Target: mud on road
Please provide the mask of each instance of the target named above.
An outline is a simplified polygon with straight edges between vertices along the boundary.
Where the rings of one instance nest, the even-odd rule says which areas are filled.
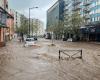
[[[33,48],[35,47],[29,47],[27,48],[23,47],[23,43],[20,43],[16,41],[17,40],[8,43],[6,47],[0,49],[0,80],[100,80],[100,46],[98,45],[86,43],[70,43],[59,41],[55,41],[55,45],[57,46],[47,46],[51,44],[51,41],[47,40],[46,40],[40,39],[37,44],[41,47]],[[60,60],[58,59],[58,55],[59,49],[82,49],[83,51],[83,60],[77,58],[73,59],[66,59]],[[64,57],[66,57],[65,55]]]

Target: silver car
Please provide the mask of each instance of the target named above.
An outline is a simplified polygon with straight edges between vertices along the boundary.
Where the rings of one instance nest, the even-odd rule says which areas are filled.
[[[32,38],[26,38],[25,43],[24,47],[25,45],[25,47],[32,46],[36,44],[36,41]]]

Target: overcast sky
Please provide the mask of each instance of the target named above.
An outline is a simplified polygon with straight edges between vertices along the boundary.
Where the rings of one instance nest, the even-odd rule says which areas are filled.
[[[29,13],[29,10],[28,9],[34,6],[34,7],[37,6],[40,8],[36,9],[31,10],[31,17],[33,18],[37,18],[43,21],[45,25],[46,23],[46,12],[48,8],[54,4],[57,0],[8,0],[9,4],[9,6],[10,8],[20,12],[21,13],[28,17]]]

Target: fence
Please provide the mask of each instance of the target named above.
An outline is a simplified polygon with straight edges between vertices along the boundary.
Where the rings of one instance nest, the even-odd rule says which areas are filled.
[[[78,54],[80,54],[79,58],[82,59],[83,57],[82,52],[84,51],[80,50],[70,50],[66,49],[68,50],[59,50],[59,60],[61,60],[61,53],[65,54],[66,55],[70,58],[74,58],[72,57]],[[72,55],[68,54],[71,52],[72,52]]]

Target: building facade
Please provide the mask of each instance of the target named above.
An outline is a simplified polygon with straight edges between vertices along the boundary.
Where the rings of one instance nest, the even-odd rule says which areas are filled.
[[[40,20],[38,20],[38,24],[39,28],[37,34],[39,36],[43,36],[45,32],[44,27],[44,23]]]
[[[8,41],[12,39],[13,39],[14,31],[14,19],[12,18],[8,18],[6,22],[7,22],[6,25],[7,23],[6,33],[5,37],[6,35],[5,39],[6,37],[6,41]],[[10,10],[12,9],[8,10],[10,15],[14,17],[14,14],[12,10]]]
[[[64,17],[64,1],[62,0],[58,0],[53,6],[48,9],[47,14],[47,30],[51,28],[49,27],[54,27],[55,25],[59,23],[59,21],[63,21]]]
[[[93,22],[100,21],[100,0],[93,0],[90,7],[91,7],[91,13],[90,11],[91,18],[91,22]]]
[[[44,24],[41,20],[37,19],[33,18],[35,19],[31,19],[32,24],[31,27],[31,31],[32,29],[31,33],[32,35],[37,36],[43,36],[45,32],[44,28]]]
[[[9,18],[13,18],[13,16],[11,16],[8,12],[8,1],[6,0],[0,0],[0,47],[5,45],[6,41],[6,40],[5,36],[6,38],[5,34],[6,36],[7,23],[7,19]]]
[[[47,30],[51,27],[58,23],[59,19],[59,2],[57,1],[52,7],[48,9],[47,14]]]
[[[69,16],[71,16],[73,12],[73,8],[72,4],[73,6],[73,1],[71,0],[64,0],[64,26],[67,27],[69,25],[67,24],[69,21]]]
[[[66,26],[68,24],[66,24],[69,17],[66,16],[69,16],[75,12],[77,12],[75,11],[79,12],[80,16],[82,16],[84,20],[84,23],[81,27],[81,31],[82,37],[89,41],[100,41],[100,26],[99,28],[100,24],[100,0],[64,0],[65,4],[63,5],[65,5],[64,12],[65,19],[64,20]]]
[[[13,10],[14,14],[14,26],[15,30],[21,26],[21,15],[23,14],[18,13],[20,12],[14,11]]]

